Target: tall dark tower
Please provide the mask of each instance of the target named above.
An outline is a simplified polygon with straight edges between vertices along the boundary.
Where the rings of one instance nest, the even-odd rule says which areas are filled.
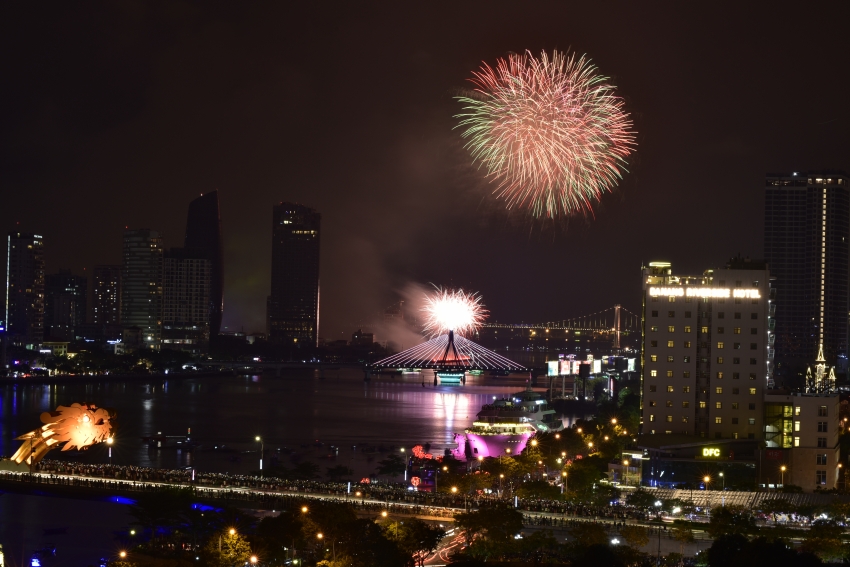
[[[766,177],[765,200],[765,258],[776,281],[777,296],[773,308],[776,312],[776,368],[778,377],[801,375],[822,348],[827,364],[846,367],[848,351],[848,292],[850,260],[850,178],[845,173],[810,172],[789,174],[770,174]]]
[[[270,341],[297,345],[305,343],[316,347],[318,339],[319,301],[320,214],[307,207],[291,203],[280,203],[273,208],[273,224],[271,293],[267,305],[267,333]]]
[[[209,260],[211,264],[211,277],[209,298],[210,322],[210,336],[214,337],[219,334],[222,322],[224,273],[223,272],[223,253],[220,212],[218,195],[217,191],[211,191],[192,201],[189,206],[184,248]]]
[[[12,344],[36,347],[42,343],[44,327],[44,297],[45,269],[43,245],[43,239],[41,235],[16,232],[9,232],[7,243],[7,260],[5,306],[5,331]]]

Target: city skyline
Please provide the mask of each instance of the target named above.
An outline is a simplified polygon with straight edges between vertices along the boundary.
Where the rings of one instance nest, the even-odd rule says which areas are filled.
[[[49,271],[119,263],[123,227],[155,227],[171,246],[180,246],[187,201],[218,188],[223,214],[225,328],[262,331],[270,282],[268,208],[280,200],[302,203],[323,213],[322,334],[328,339],[346,337],[371,314],[387,306],[409,282],[464,286],[480,290],[495,319],[536,321],[591,312],[616,300],[633,309],[639,304],[634,269],[643,261],[664,258],[687,271],[700,270],[707,256],[720,263],[731,254],[762,256],[761,190],[765,172],[850,168],[841,93],[845,91],[847,55],[836,36],[803,45],[774,41],[774,31],[845,19],[847,6],[801,11],[778,5],[768,12],[751,6],[699,13],[624,5],[612,12],[601,7],[545,5],[548,17],[496,3],[483,12],[476,4],[458,8],[450,19],[429,11],[417,16],[375,7],[329,14],[285,8],[200,8],[183,15],[153,13],[146,17],[104,8],[84,23],[70,6],[36,29],[27,7],[8,7],[8,21],[24,22],[9,34],[20,62],[60,53],[58,62],[32,83],[27,65],[7,69],[13,88],[3,95],[7,106],[21,109],[3,135],[10,165],[1,174],[9,199],[0,212],[0,227],[44,234]],[[458,106],[451,96],[465,88],[471,71],[508,53],[557,49],[586,53],[615,82],[639,133],[634,162],[617,192],[606,197],[593,219],[573,221],[567,230],[531,229],[523,217],[490,207],[486,197],[490,189],[471,165],[454,126]],[[101,38],[106,28],[133,39],[119,45],[103,36],[97,52],[67,40],[68,20]],[[798,68],[811,77],[829,77],[829,88],[802,88],[803,79],[775,81]],[[461,257],[436,260],[433,251],[460,242],[476,263]],[[693,210],[717,230],[694,232],[682,211]],[[283,38],[265,32],[286,20],[306,23]],[[340,105],[329,103],[356,78],[369,88],[352,91]],[[223,48],[255,67],[227,63],[215,55]],[[571,277],[583,265],[599,277]],[[109,71],[119,67],[135,68],[132,78]],[[149,49],[153,37],[169,38]],[[44,196],[35,207],[29,195]],[[338,58],[338,45],[351,51]]]

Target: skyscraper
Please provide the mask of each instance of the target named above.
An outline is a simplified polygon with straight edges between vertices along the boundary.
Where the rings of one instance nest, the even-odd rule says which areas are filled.
[[[125,329],[135,327],[140,330],[141,340],[146,348],[159,349],[161,338],[161,325],[163,290],[163,240],[159,232],[148,229],[127,229],[124,234],[123,256],[121,286],[121,321]]]
[[[293,344],[306,343],[316,347],[318,339],[319,301],[320,214],[308,207],[291,203],[279,203],[273,209],[273,231],[271,293],[267,302],[267,335],[271,341]]]
[[[193,254],[194,250],[174,248],[165,253],[163,264],[163,304],[162,327],[162,347],[196,353],[205,352],[210,336],[210,318],[211,260]]]
[[[116,325],[120,323],[120,283],[121,265],[96,265],[93,272],[92,317],[92,323],[99,326],[108,325]]]
[[[814,361],[821,345],[827,364],[845,366],[848,349],[848,260],[850,250],[850,179],[845,173],[767,174],[765,196],[765,257],[776,280],[776,349],[777,373],[778,377],[801,376],[807,365]]]
[[[223,310],[223,252],[219,203],[217,191],[212,191],[201,196],[190,203],[188,213],[184,249],[192,250],[196,258],[207,258],[210,262],[210,279],[208,303],[209,319],[209,333],[212,337],[220,333]]]
[[[87,306],[87,277],[73,275],[70,270],[60,270],[59,273],[47,275],[45,281],[45,295],[44,336],[56,340],[73,341],[76,337],[76,330],[86,322]]]
[[[30,348],[35,348],[43,341],[44,321],[44,296],[45,272],[42,235],[17,232],[9,232],[7,242],[7,257],[5,311],[5,321],[8,340],[13,344],[24,345]]]

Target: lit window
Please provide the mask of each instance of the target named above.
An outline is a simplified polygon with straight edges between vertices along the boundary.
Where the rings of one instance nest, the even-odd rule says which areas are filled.
[[[741,328],[739,327],[735,327],[733,330],[733,334],[741,334]]]
[[[686,348],[690,348],[691,346],[691,342],[689,341],[684,341],[683,345],[685,349]]]
[[[658,326],[651,326],[651,332],[657,332],[658,330]]]
[[[715,389],[715,393],[718,394],[722,394],[723,392],[723,388],[721,387],[716,387]]]
[[[688,386],[684,386],[682,389],[683,393],[689,393],[690,391],[690,387]],[[685,403],[687,403],[686,401]]]
[[[699,404],[699,408],[701,409],[705,409],[706,407],[706,402],[704,401],[700,401]]]
[[[717,348],[719,349],[723,349],[724,347],[724,342],[720,341],[722,342],[717,342]]]
[[[702,326],[700,330],[700,333],[703,334],[708,334],[709,331],[707,326]]]
[[[684,328],[684,332],[687,333],[691,333],[691,326],[685,326]]]
[[[723,379],[723,372],[721,371],[716,373],[716,378],[719,379]]]
[[[800,437],[796,436],[794,438],[794,447],[799,447],[800,445]]]
[[[668,422],[672,422],[673,420],[673,419],[672,415],[667,415],[666,417],[666,421]]]
[[[749,388],[749,394],[752,395],[756,395],[756,388]]]
[[[672,392],[674,391],[674,387],[672,385],[668,385],[667,388],[667,392],[673,393]]]
[[[683,378],[690,378],[690,371],[683,371]]]
[[[688,416],[683,416],[682,421],[684,423],[688,423]]]
[[[672,378],[673,376],[673,370],[668,370],[666,371],[666,375],[668,378]]]
[[[669,400],[667,400],[665,405],[667,406],[665,407],[671,407],[673,406],[673,402]]]
[[[683,401],[682,404],[682,408],[686,408],[685,409],[689,408],[689,402],[687,401]]]
[[[733,402],[731,405],[731,409],[736,410],[740,409],[739,408],[739,406],[738,402]]]
[[[793,409],[795,410],[794,413],[795,416],[799,416],[801,412],[801,407],[799,406],[797,406]]]
[[[668,332],[675,332],[675,326],[668,326]]]
[[[715,409],[722,409],[722,402],[716,402],[715,405]]]
[[[650,358],[651,362],[657,362],[657,355],[651,355]]]
[[[674,341],[670,340],[671,341],[667,341],[667,347],[669,348],[673,348],[674,346]]]
[[[718,362],[716,363],[722,364],[723,362],[723,357],[721,356],[722,357],[717,357],[716,361]]]
[[[652,377],[656,377],[657,375],[657,370],[651,370],[650,372],[650,376]]]
[[[674,357],[672,355],[668,355],[667,360],[668,363],[670,363],[674,362]]]
[[[649,420],[650,422],[654,422],[654,416],[655,418],[654,414],[650,414],[649,416]]]
[[[722,418],[718,416],[719,417],[715,417],[715,424],[721,424],[722,422]]]

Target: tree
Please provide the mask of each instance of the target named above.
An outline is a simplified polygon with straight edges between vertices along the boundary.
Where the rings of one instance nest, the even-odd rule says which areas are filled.
[[[649,536],[648,531],[645,527],[634,525],[626,525],[620,530],[620,534],[629,546],[639,549],[645,546],[649,543]]]
[[[843,529],[835,520],[825,520],[821,519],[812,523],[806,538],[801,545],[801,550],[814,554],[823,560],[829,562],[840,562],[846,555],[842,540]]]
[[[695,538],[692,530],[687,523],[680,520],[676,520],[673,525],[672,534],[673,538],[680,543],[680,554],[684,556],[684,545],[695,542]]]
[[[344,465],[338,465],[336,466],[327,468],[327,474],[328,478],[332,481],[337,482],[344,478],[353,476],[353,470],[348,467]]]
[[[740,506],[717,506],[711,510],[711,515],[709,524],[706,531],[714,538],[730,534],[750,534],[757,531],[755,520],[750,509]]]
[[[607,545],[608,541],[607,533],[601,525],[587,522],[581,522],[569,529],[569,533],[579,547],[586,547],[601,544]]]
[[[641,509],[651,508],[656,500],[656,497],[643,488],[640,488],[628,495],[626,499],[626,503],[631,506]]]
[[[746,537],[738,533],[732,534],[723,534],[716,536],[712,545],[707,551],[708,567],[729,567],[736,556],[740,554],[748,542]]]
[[[445,530],[439,527],[430,525],[420,520],[414,518],[401,521],[389,522],[384,525],[384,536],[395,542],[402,551],[409,556],[412,564],[422,566],[427,558],[437,547],[445,534]]]
[[[407,467],[406,461],[399,454],[392,453],[382,460],[378,462],[378,468],[377,470],[379,475],[388,476],[392,478],[396,477],[401,474],[403,474]]]
[[[523,526],[521,513],[510,506],[500,505],[489,509],[459,514],[455,515],[455,524],[466,533],[466,541],[470,543],[476,534],[483,534],[486,539],[497,542],[507,540],[520,532]]]
[[[515,493],[521,498],[529,498],[554,500],[560,498],[560,489],[552,485],[545,481],[539,480],[527,481],[520,484]]]
[[[230,567],[234,565],[243,565],[251,558],[251,550],[248,542],[240,533],[221,533],[210,538],[203,551],[205,562],[202,564],[214,567]]]

